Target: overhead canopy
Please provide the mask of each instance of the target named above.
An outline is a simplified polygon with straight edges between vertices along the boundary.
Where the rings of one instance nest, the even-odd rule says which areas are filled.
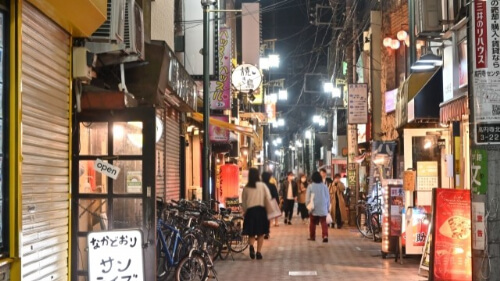
[[[443,101],[442,72],[442,68],[440,67],[434,70],[422,72],[414,72],[407,78],[398,90],[396,109],[396,127],[402,127],[410,122],[431,121],[437,122],[439,120],[440,112],[439,104]]]
[[[233,124],[220,120],[210,117],[209,122],[209,124],[223,128],[249,136],[256,138],[258,138],[258,135],[254,132],[252,128],[248,127],[241,126]],[[187,114],[191,117],[191,118],[199,122],[203,122],[203,118],[204,118],[203,114],[195,112]]]

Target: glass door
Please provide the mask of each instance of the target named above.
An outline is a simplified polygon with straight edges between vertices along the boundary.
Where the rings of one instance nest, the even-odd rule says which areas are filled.
[[[86,245],[88,232],[124,229],[142,229],[144,243],[153,242],[150,246],[144,248],[145,263],[154,265],[155,205],[155,150],[155,134],[156,130],[155,111],[152,107],[151,108],[129,109],[118,112],[77,113],[73,143],[72,218],[73,243],[72,252],[73,273],[72,280],[82,281],[87,279],[88,274]],[[145,270],[146,280],[154,280],[155,276],[147,276],[147,272],[155,270]]]

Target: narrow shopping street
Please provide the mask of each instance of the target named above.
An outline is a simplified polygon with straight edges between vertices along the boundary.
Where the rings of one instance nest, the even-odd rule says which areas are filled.
[[[243,281],[292,280],[347,280],[351,281],[400,280],[410,281],[417,280],[427,280],[427,278],[418,276],[418,269],[419,257],[405,257],[402,265],[389,255],[386,260],[381,258],[380,244],[367,239],[360,238],[356,228],[334,229],[329,229],[329,243],[322,243],[319,238],[314,242],[307,240],[309,227],[296,220],[294,225],[285,225],[281,222],[280,227],[271,227],[271,238],[265,241],[263,252],[263,260],[250,260],[248,249],[242,253],[233,254],[234,262],[230,257],[224,261],[217,261],[215,265],[218,275],[218,280],[223,281],[236,280]],[[302,276],[291,276],[290,272],[296,271]],[[309,272],[316,272],[317,276],[304,276]],[[318,225],[317,230],[317,237],[320,230]]]

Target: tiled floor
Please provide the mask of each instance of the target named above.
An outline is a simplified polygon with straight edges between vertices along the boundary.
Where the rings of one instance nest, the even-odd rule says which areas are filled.
[[[234,262],[230,257],[224,261],[216,261],[215,267],[220,281],[230,281],[234,280],[243,281],[291,280],[347,280],[351,281],[400,280],[410,281],[427,280],[426,278],[418,275],[418,265],[421,257],[408,257],[403,260],[405,264],[396,263],[391,255],[386,260],[381,257],[380,244],[360,237],[355,228],[339,229],[329,229],[329,243],[322,243],[320,239],[315,242],[307,241],[309,227],[296,220],[293,225],[282,225],[271,228],[271,238],[265,241],[263,252],[263,260],[250,260],[248,249],[242,254],[233,254]],[[289,276],[289,271],[317,271],[317,276]],[[320,232],[321,227],[317,226],[317,236]]]

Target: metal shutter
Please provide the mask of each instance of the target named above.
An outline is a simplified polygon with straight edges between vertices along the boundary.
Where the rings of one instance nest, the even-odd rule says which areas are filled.
[[[167,112],[165,120],[166,129],[165,133],[166,141],[166,148],[165,152],[166,164],[166,200],[174,199],[178,200],[180,197],[180,132],[180,116],[179,112],[171,108],[167,108]]]
[[[163,131],[162,135],[160,139],[156,144],[156,196],[161,198],[165,200],[166,199],[165,188],[166,183],[165,180],[166,171],[165,160],[166,134],[165,115],[166,110],[162,109],[157,109],[157,117],[162,120]]]
[[[21,246],[22,280],[68,280],[69,180],[69,130],[70,58],[70,35],[28,3],[23,1],[22,16],[22,138],[22,225]]]

